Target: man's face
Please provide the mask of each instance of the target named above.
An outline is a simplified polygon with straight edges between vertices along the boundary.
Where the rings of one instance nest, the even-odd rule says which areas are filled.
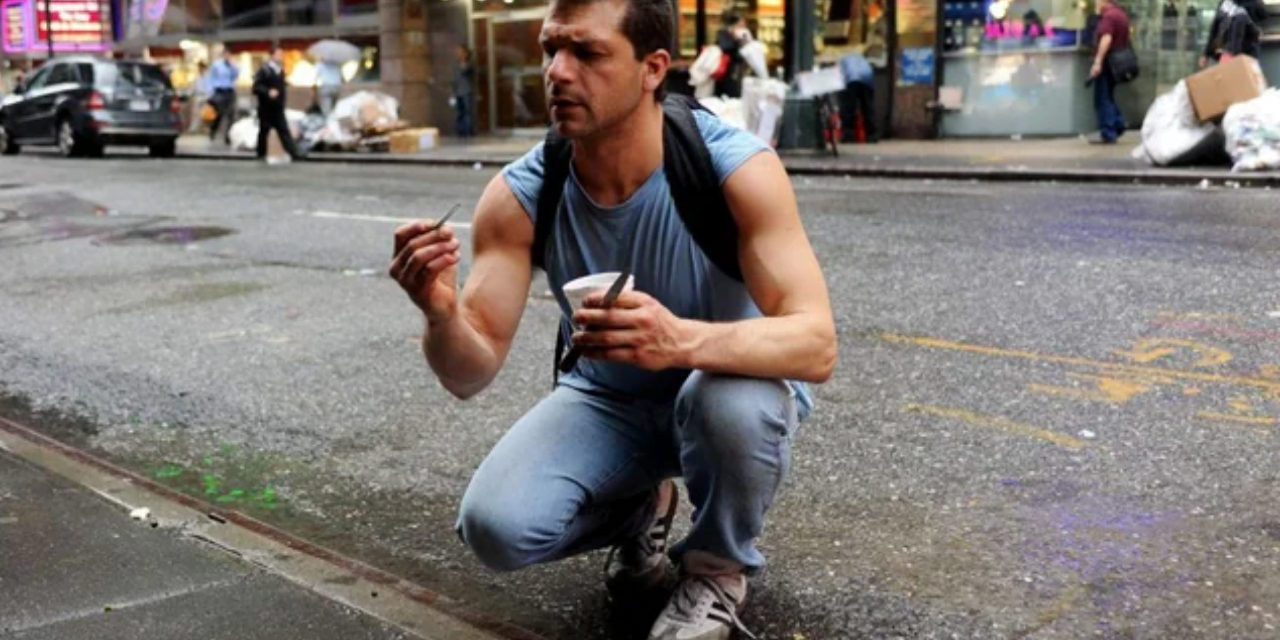
[[[273,61],[278,65],[283,64],[283,54],[282,50],[276,49],[271,54],[271,60]]]
[[[579,5],[553,3],[544,23],[540,39],[544,50],[544,76],[551,119],[558,133],[572,139],[581,139],[609,131],[629,118],[660,85],[669,62],[669,54],[662,50],[637,61],[633,45],[619,29],[628,9],[625,0],[599,0]]]

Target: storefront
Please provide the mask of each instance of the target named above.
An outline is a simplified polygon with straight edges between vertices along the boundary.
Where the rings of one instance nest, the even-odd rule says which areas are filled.
[[[941,117],[941,136],[1061,136],[1082,134],[1096,130],[1092,89],[1086,85],[1092,61],[1094,37],[1092,27],[1097,6],[1072,0],[943,0],[941,96],[954,107]],[[1116,96],[1130,125],[1139,124],[1153,99],[1198,69],[1198,60],[1207,42],[1217,3],[1188,0],[1146,0],[1122,3],[1131,17],[1134,45],[1142,67],[1140,79],[1119,89]],[[1272,83],[1280,79],[1280,43],[1264,43],[1262,63]],[[1273,18],[1265,27],[1269,40],[1280,41],[1280,19]],[[1280,14],[1280,0],[1272,0],[1273,13]]]
[[[305,54],[308,46],[321,39],[338,38],[356,45],[363,51],[362,59],[344,66],[343,75],[348,81],[347,92],[366,87],[377,87],[380,80],[378,17],[376,0],[124,0],[127,5],[122,36],[112,49],[119,55],[147,57],[162,65],[169,73],[177,89],[184,92],[192,90],[201,63],[208,64],[218,57],[224,45],[232,51],[241,73],[238,84],[242,99],[247,100],[254,72],[267,61],[271,47],[277,44],[285,50],[285,73],[291,86],[310,89],[315,83],[315,68]],[[290,91],[289,103],[292,108],[307,109],[313,98],[311,91]]]

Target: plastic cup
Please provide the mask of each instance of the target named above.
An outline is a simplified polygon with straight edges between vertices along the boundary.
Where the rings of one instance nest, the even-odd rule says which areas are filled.
[[[574,313],[582,307],[583,300],[590,294],[596,292],[605,292],[621,274],[621,272],[604,272],[578,278],[564,285],[562,290]],[[624,286],[623,291],[631,291],[634,286],[634,275],[630,275]]]

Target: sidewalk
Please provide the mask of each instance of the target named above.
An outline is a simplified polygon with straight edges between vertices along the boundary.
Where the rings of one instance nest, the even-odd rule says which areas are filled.
[[[1095,182],[1194,185],[1208,179],[1212,184],[1238,183],[1242,186],[1280,186],[1280,172],[1233,173],[1226,167],[1181,168],[1160,168],[1132,159],[1130,154],[1138,142],[1136,131],[1116,145],[1091,145],[1081,138],[917,141],[887,141],[873,145],[844,145],[838,158],[811,150],[783,150],[781,156],[792,174],[862,177],[882,177],[965,180]],[[539,139],[514,137],[483,137],[468,141],[446,138],[438,149],[412,154],[314,152],[310,161],[451,166],[499,166],[519,157],[537,143]],[[206,138],[187,135],[179,143],[179,154],[184,157],[253,159],[253,153],[229,151],[222,147],[210,149]]]
[[[112,475],[67,453],[65,447],[19,435],[23,429],[0,418],[0,595],[0,637],[18,640],[98,640],[106,638],[162,638],[172,640],[496,640],[534,636],[483,630],[418,601],[437,599],[432,593],[404,598],[404,584],[340,566],[303,541],[276,542],[228,520],[175,503],[144,488],[145,480]],[[149,504],[149,514],[130,517],[133,505]]]

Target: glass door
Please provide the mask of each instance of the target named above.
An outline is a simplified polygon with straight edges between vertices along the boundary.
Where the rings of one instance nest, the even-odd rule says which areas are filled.
[[[549,120],[542,70],[542,53],[538,38],[546,11],[545,7],[492,15],[476,22],[477,36],[481,35],[480,27],[484,28],[484,45],[477,49],[483,49],[487,60],[479,61],[486,66],[482,90],[486,95],[488,121],[493,131],[538,134],[546,130]]]

